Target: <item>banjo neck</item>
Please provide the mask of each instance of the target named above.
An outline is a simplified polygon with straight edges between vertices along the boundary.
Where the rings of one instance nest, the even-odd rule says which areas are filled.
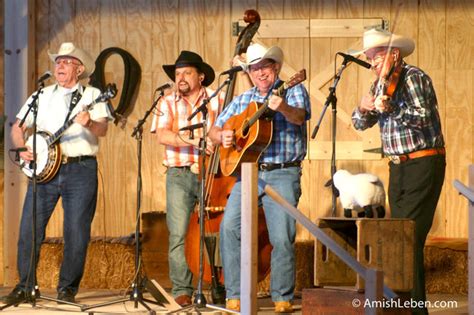
[[[68,120],[64,124],[64,125],[53,134],[46,139],[47,145],[50,146],[56,143],[64,133],[74,122],[74,120],[79,113],[90,110],[91,108],[99,102],[104,102],[116,96],[117,90],[115,84],[110,84],[106,87],[106,91],[102,93],[91,103],[82,107],[84,108],[75,114]]]

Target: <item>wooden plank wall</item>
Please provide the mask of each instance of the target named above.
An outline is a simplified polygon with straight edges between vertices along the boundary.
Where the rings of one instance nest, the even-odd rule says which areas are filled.
[[[96,56],[102,50],[111,46],[116,46],[126,49],[136,57],[142,68],[142,79],[136,103],[124,130],[110,123],[108,136],[100,141],[100,196],[92,231],[95,236],[114,236],[130,234],[134,230],[136,203],[137,142],[130,136],[134,126],[151,104],[153,89],[169,80],[161,68],[162,64],[172,64],[182,49],[196,51],[219,72],[228,68],[236,38],[231,36],[231,22],[241,19],[244,11],[250,8],[257,9],[263,19],[383,18],[393,25],[398,5],[403,4],[395,25],[396,32],[413,37],[418,47],[407,61],[423,68],[433,79],[437,91],[448,153],[447,158],[448,163],[445,183],[431,235],[450,237],[467,237],[467,209],[465,201],[452,187],[453,178],[467,182],[467,167],[474,162],[474,140],[473,136],[474,114],[473,96],[474,74],[474,4],[471,0],[250,0],[241,1],[221,0],[170,0],[166,1],[140,0],[37,0],[37,74],[53,67],[47,56],[47,50],[56,51],[62,41],[73,41]],[[264,43],[280,45],[285,52],[286,63],[297,69],[305,67],[309,72],[308,86],[314,76],[333,60],[335,52],[345,50],[357,40],[353,38],[275,38]],[[157,144],[155,136],[146,131],[143,138],[143,182],[142,211],[165,211],[165,170],[162,164],[162,148]],[[329,189],[324,187],[330,173],[330,160],[308,160],[304,162],[303,193],[300,205],[301,210],[313,219],[330,214],[331,198]],[[369,72],[352,65],[346,70],[338,88],[339,105],[347,112],[351,111],[370,84]],[[368,161],[338,160],[337,166],[356,172],[373,172],[388,183],[387,160]],[[108,80],[120,83],[122,64],[118,59],[109,61],[106,69]],[[62,211],[56,211],[48,229],[48,236],[62,235]],[[358,135],[347,123],[338,123],[338,140],[349,140]],[[330,139],[330,115],[328,111],[317,139]],[[314,102],[312,106],[313,114],[309,129],[311,133],[322,109],[322,104]],[[310,238],[309,234],[301,228],[297,231],[299,240]],[[144,129],[149,130],[149,120]]]

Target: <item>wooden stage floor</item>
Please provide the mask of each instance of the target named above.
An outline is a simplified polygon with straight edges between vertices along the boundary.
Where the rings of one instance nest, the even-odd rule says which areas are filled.
[[[29,304],[22,304],[17,307],[11,307],[2,311],[1,314],[49,314],[53,315],[66,314],[112,315],[119,314],[149,314],[144,307],[140,305],[135,309],[133,301],[121,302],[116,304],[95,308],[85,311],[81,311],[80,307],[65,305],[59,305],[55,302],[38,299],[35,307]],[[94,305],[123,298],[123,292],[108,290],[90,290],[82,289],[76,297],[78,303],[86,305]],[[431,308],[428,313],[439,315],[467,315],[467,296],[463,295],[450,295],[437,294],[427,296],[430,301],[457,301],[457,308],[445,309],[438,308],[438,309]],[[273,311],[273,305],[269,297],[258,298],[258,315],[266,315],[275,314]],[[196,311],[186,312],[178,312],[174,314],[207,314],[217,315],[225,313],[218,310],[214,310],[209,308]],[[159,314],[165,314],[169,312],[162,307],[150,303],[149,306]],[[40,292],[46,296],[56,298],[55,290],[51,289],[44,289]],[[295,312],[292,314],[301,314],[301,299],[297,298],[295,301]],[[0,296],[8,294],[12,289],[8,287],[0,287]],[[152,296],[145,292],[145,298],[154,300]]]

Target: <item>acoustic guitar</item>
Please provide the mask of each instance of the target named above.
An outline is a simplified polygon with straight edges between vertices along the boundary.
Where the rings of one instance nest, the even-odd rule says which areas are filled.
[[[242,163],[249,162],[257,162],[263,152],[271,142],[273,129],[273,124],[272,119],[275,112],[268,107],[268,102],[260,103],[252,101],[244,111],[238,115],[234,115],[224,124],[223,129],[234,131],[234,138],[233,145],[228,148],[220,147],[220,164],[223,175],[228,176],[238,174]],[[288,89],[306,80],[306,72],[304,68],[294,75],[287,81],[277,87],[277,95],[281,95]]]
[[[53,134],[46,131],[38,131],[36,134],[36,166],[36,177],[38,183],[45,183],[54,178],[59,169],[61,162],[61,149],[58,141],[63,134],[74,122],[74,120],[78,113],[74,114],[64,125]],[[83,107],[82,111],[90,110],[96,104],[100,102],[104,102],[116,96],[117,92],[116,84],[110,84],[106,86],[106,91],[102,93],[91,103]],[[20,159],[20,167],[24,174],[31,179],[33,176],[33,170],[34,164]],[[33,139],[34,135],[31,135],[24,144],[29,147],[33,147]]]

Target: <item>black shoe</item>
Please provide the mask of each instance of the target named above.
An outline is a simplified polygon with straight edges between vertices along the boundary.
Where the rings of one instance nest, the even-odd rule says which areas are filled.
[[[26,302],[27,298],[25,290],[20,288],[15,288],[7,295],[2,297],[1,300],[4,303],[10,305],[15,305],[15,306],[21,303],[22,302]]]
[[[60,291],[58,294],[57,299],[63,301],[71,303],[75,303],[75,294],[69,289],[65,289],[64,291]],[[64,304],[66,303],[61,303],[60,301],[56,302],[59,304]]]

